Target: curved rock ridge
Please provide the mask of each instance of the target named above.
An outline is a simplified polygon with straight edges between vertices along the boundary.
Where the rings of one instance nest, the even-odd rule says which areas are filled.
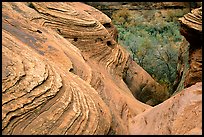
[[[202,7],[199,8],[195,9],[194,9],[189,13],[185,15],[181,18],[179,20],[181,24],[181,29],[180,31],[181,33],[186,39],[190,44],[189,49],[189,63],[190,67],[185,77],[184,87],[188,87],[196,83],[197,82],[201,82],[202,80]]]
[[[61,35],[68,40],[81,51],[83,56],[85,60],[89,62],[94,62],[97,64],[102,65],[102,68],[105,68],[113,76],[121,77],[126,78],[126,71],[131,68],[131,64],[137,65],[136,63],[132,63],[132,60],[128,61],[130,57],[128,53],[115,41],[117,38],[117,32],[106,15],[95,9],[92,14],[93,8],[89,6],[82,3],[63,3],[63,6],[67,4],[66,8],[72,7],[71,11],[76,14],[66,14],[65,15],[63,11],[59,16],[60,12],[54,13],[59,10],[60,6],[52,3],[32,3],[34,7],[44,18],[38,18],[43,26],[50,27],[55,30]],[[133,83],[139,83],[140,88],[138,89],[129,87],[129,81],[127,84],[129,88],[130,88],[134,95],[137,95],[136,92],[141,92],[142,89],[151,83],[149,88],[143,93],[147,93],[151,94],[143,101],[146,102],[152,99],[153,94],[155,94],[156,89],[165,90],[160,87],[158,89],[158,84],[142,69],[140,69],[141,73],[142,80],[136,81],[132,80]],[[87,23],[93,22],[93,24],[88,27],[83,24],[81,26],[74,23],[71,25],[63,25],[68,19],[74,19],[70,22],[77,22],[78,19],[82,20]],[[51,10],[49,7],[55,7],[55,11]],[[131,77],[136,74],[132,73]],[[90,63],[91,66],[94,63]],[[79,74],[76,72],[77,75],[81,75]],[[59,25],[54,25],[57,23]]]
[[[42,27],[35,23],[33,23],[26,19],[19,7],[25,8],[24,4],[16,3],[3,3],[3,9],[2,33],[3,37],[2,42],[2,112],[2,133],[5,134],[107,134],[110,128],[111,120],[110,110],[95,90],[86,82],[76,75],[69,71],[73,70],[74,63],[80,63],[84,70],[85,71],[89,69],[80,53],[80,51],[69,42],[55,32],[50,29]],[[19,10],[17,12],[14,8]]]
[[[185,15],[183,15],[185,16],[179,19],[182,23],[183,24],[187,25],[189,28],[192,28],[201,32],[202,32],[202,7],[196,9],[194,9],[191,11],[192,12]]]
[[[3,124],[2,129],[3,134],[129,134],[128,129],[128,121],[134,116],[142,112],[151,107],[136,100],[122,79],[124,72],[128,67],[129,54],[116,43],[110,32],[114,34],[114,31],[109,31],[97,20],[85,11],[77,9],[76,3],[21,3],[3,3],[2,15],[3,19],[2,29],[3,37],[2,51],[3,55],[2,78],[3,81],[2,86],[2,110],[3,114],[2,121]],[[99,20],[107,25],[109,20],[105,21],[104,14],[99,12],[104,20]],[[144,77],[148,75],[145,71]]]
[[[104,14],[100,11],[88,5],[78,2],[75,2],[70,4],[74,5],[75,9],[77,10],[84,11],[91,15],[91,16],[97,20],[107,29],[110,34],[114,39],[116,42],[117,40],[117,34],[118,34],[117,30],[114,25],[113,25],[111,20],[108,16]]]
[[[64,12],[59,15],[55,13],[61,6],[51,3],[32,3],[34,7],[43,17],[39,19],[42,25],[46,27],[50,27],[58,32],[62,36],[68,40],[81,51],[84,58],[91,67],[96,69],[92,71],[90,79],[91,79],[90,83],[98,92],[101,95],[105,102],[112,106],[112,103],[110,104],[109,98],[113,96],[114,97],[119,95],[119,98],[128,98],[127,101],[131,110],[133,105],[131,100],[135,98],[129,97],[129,95],[132,96],[127,88],[125,84],[121,79],[122,77],[126,77],[126,71],[133,68],[130,67],[133,62],[132,60],[129,61],[130,58],[128,53],[119,45],[117,43],[112,36],[115,36],[114,31],[112,31],[112,34],[107,31],[101,23],[105,24],[105,26],[110,23],[108,19],[107,21],[107,16],[98,11],[98,15],[106,17],[101,17],[103,20],[100,19],[100,22],[97,20],[98,16],[91,17],[95,13],[91,14],[91,10],[87,10],[89,6],[85,6],[86,10],[84,7],[85,4],[81,3],[77,5],[76,3],[63,3],[63,6],[67,4],[66,8],[72,7],[71,11],[75,13],[74,15],[70,14],[64,14]],[[138,89],[133,89],[133,93],[140,91],[151,83],[153,85],[148,90],[144,90],[144,92],[150,93],[150,91],[155,92],[157,87],[157,83],[142,69],[139,69],[141,80],[134,81],[141,87]],[[124,102],[121,102],[121,105],[116,109],[114,104],[120,104],[119,100],[114,101],[113,108],[111,108],[112,112],[117,114],[112,115],[119,115],[123,109],[122,107]],[[85,21],[80,23],[87,23],[93,22],[93,24],[89,26],[81,25],[75,23],[79,19]],[[73,69],[74,73],[80,76],[82,74],[80,73],[87,74],[81,70],[82,71],[77,71],[79,68],[79,66]],[[72,19],[72,25],[66,24],[68,25],[62,24],[66,22],[67,18]],[[115,132],[127,133],[127,127],[121,127],[125,130],[120,130]],[[114,121],[121,123],[120,116]],[[53,11],[48,7],[55,7],[55,11]],[[153,97],[149,96],[151,97],[147,97],[146,101],[150,100]],[[125,122],[124,124],[120,124],[120,126],[126,125]],[[138,66],[136,63],[134,66]],[[116,110],[116,113],[112,110]],[[85,80],[82,76],[81,78]],[[109,30],[111,30],[111,26]],[[137,73],[133,74],[133,76]],[[117,124],[113,124],[116,126]],[[54,24],[59,23],[56,25]],[[79,9],[80,7],[81,11]]]
[[[42,17],[41,21],[43,26],[49,27],[53,29],[58,31],[58,33],[68,40],[74,45],[82,52],[85,59],[89,58],[93,58],[97,62],[101,63],[106,62],[107,67],[112,66],[113,66],[114,62],[115,64],[119,64],[116,59],[117,55],[118,56],[124,61],[122,65],[124,65],[129,55],[126,53],[120,51],[119,48],[112,48],[118,44],[116,43],[108,32],[101,23],[110,23],[110,18],[108,21],[106,17],[99,19],[99,21],[90,15],[90,12],[83,12],[88,10],[84,9],[83,11],[83,6],[86,5],[81,3],[80,5],[75,3],[57,3],[59,4],[51,3],[32,3],[36,10],[40,13]],[[61,12],[59,12],[59,7],[61,11],[62,6],[61,5],[65,6],[67,11]],[[113,52],[116,54],[111,54],[109,53]],[[72,11],[71,13],[68,11]],[[80,6],[80,8],[77,7]],[[103,52],[103,54],[100,53]],[[122,72],[121,69],[120,72]],[[77,9],[82,9],[80,10]]]
[[[127,51],[120,46],[116,41],[117,33],[109,18],[101,12],[87,5],[77,2],[60,2],[56,3],[48,2],[3,2],[2,5],[2,103],[2,133],[6,135],[15,134],[37,135],[40,134],[45,135],[53,134],[57,135],[61,134],[68,135],[83,134],[87,135],[98,134],[134,134],[139,132],[133,130],[139,127],[140,123],[133,121],[138,118],[139,122],[140,114],[152,111],[158,106],[152,107],[137,100],[134,96],[144,96],[145,102],[152,102],[152,97],[155,93],[163,90],[158,83],[153,80],[149,74],[145,71],[131,59]],[[197,127],[191,131],[193,132],[197,131]],[[193,117],[196,115],[188,111]],[[201,100],[196,95],[195,99]],[[198,115],[200,118],[200,111]],[[184,132],[177,133],[183,134]],[[200,107],[200,104],[196,105]]]
[[[199,82],[192,86],[183,90],[162,103],[138,115],[134,118],[133,119],[132,123],[130,126],[130,133],[132,134],[141,135],[202,135],[202,82]]]

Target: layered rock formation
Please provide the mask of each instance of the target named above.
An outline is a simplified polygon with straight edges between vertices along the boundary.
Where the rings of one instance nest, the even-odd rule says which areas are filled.
[[[117,32],[108,17],[101,12],[85,4],[76,2],[58,3],[31,3],[27,2],[23,3],[9,3],[3,2],[2,5],[2,102],[2,133],[5,134],[105,134],[133,134],[132,128],[138,124],[131,124],[137,116],[152,107],[141,102],[135,99],[133,95],[139,93],[149,93],[160,92],[161,88],[140,66],[133,62],[128,53],[116,42]],[[147,95],[147,101],[152,100]]]
[[[2,36],[3,34],[2,45],[3,62],[2,71],[2,124],[3,134],[107,134],[110,128],[111,118],[110,110],[95,90],[86,82],[79,77],[71,72],[74,68],[74,64],[80,64],[84,71],[89,71],[90,67],[85,62],[78,49],[54,31],[50,29],[42,27],[39,25],[30,21],[25,15],[32,17],[38,14],[23,3],[3,3],[3,7]]]
[[[114,31],[110,28],[107,30],[101,23],[106,24],[111,23],[109,18],[100,12],[82,3],[3,3],[3,23],[2,27],[3,39],[3,52],[3,75],[2,96],[3,100],[2,109],[2,125],[3,134],[128,134],[128,120],[150,107],[136,100],[122,79],[124,73],[129,67],[130,61],[129,54],[116,43],[113,37]],[[141,69],[143,73],[142,77],[146,78],[147,73]],[[142,85],[147,81],[140,81]]]
[[[186,39],[190,44],[189,49],[189,65],[190,67],[185,77],[184,87],[188,87],[196,83],[197,82],[201,82],[202,80],[202,7],[193,10],[189,13],[185,15],[181,18],[179,19],[181,23],[181,29],[180,31],[181,33]]]

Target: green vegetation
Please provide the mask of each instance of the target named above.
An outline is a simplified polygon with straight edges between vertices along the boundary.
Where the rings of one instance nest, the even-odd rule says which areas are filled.
[[[179,46],[183,38],[180,34],[179,29],[179,24],[177,21],[177,19],[185,14],[184,11],[180,10],[175,11],[171,10],[162,12],[158,10],[138,11],[131,11],[127,9],[123,9],[117,11],[113,13],[112,18],[113,22],[118,29],[119,35],[118,42],[128,50],[129,50],[132,57],[138,64],[142,67],[156,80],[161,84],[165,85],[169,88],[169,92],[171,93],[170,89],[171,89],[176,78],[177,62],[178,56]]]

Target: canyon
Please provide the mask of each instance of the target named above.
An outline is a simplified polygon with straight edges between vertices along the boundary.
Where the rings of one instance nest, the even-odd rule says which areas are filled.
[[[182,73],[183,69],[179,69],[178,83],[183,84],[184,88],[173,96],[160,104],[153,107],[147,104],[141,102],[134,97],[135,94],[139,94],[145,98],[146,102],[151,102],[152,98],[151,96],[159,92],[162,97],[164,88],[152,78],[145,70],[132,60],[129,53],[121,46],[117,42],[117,31],[109,17],[95,8],[86,4],[78,2],[4,2],[2,4],[2,133],[5,135],[53,135],[79,135],[83,134],[87,135],[136,134],[202,134],[202,82],[201,78],[202,70],[201,40],[202,30],[202,8],[193,10],[180,19],[182,26],[181,32],[190,44],[189,61],[190,67],[186,73]],[[197,40],[192,36],[196,36]]]

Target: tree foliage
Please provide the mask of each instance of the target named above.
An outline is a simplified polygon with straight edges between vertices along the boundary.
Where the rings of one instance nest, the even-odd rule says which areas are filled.
[[[118,42],[122,45],[128,50],[129,50],[131,55],[133,59],[159,82],[159,83],[167,85],[171,87],[176,77],[177,64],[178,56],[179,44],[184,37],[180,35],[179,28],[179,23],[174,19],[183,15],[182,11],[176,12],[171,11],[166,13],[164,17],[160,11],[153,10],[144,12],[136,13],[127,9],[123,9],[113,13],[112,19],[117,28],[119,33],[119,37]]]

